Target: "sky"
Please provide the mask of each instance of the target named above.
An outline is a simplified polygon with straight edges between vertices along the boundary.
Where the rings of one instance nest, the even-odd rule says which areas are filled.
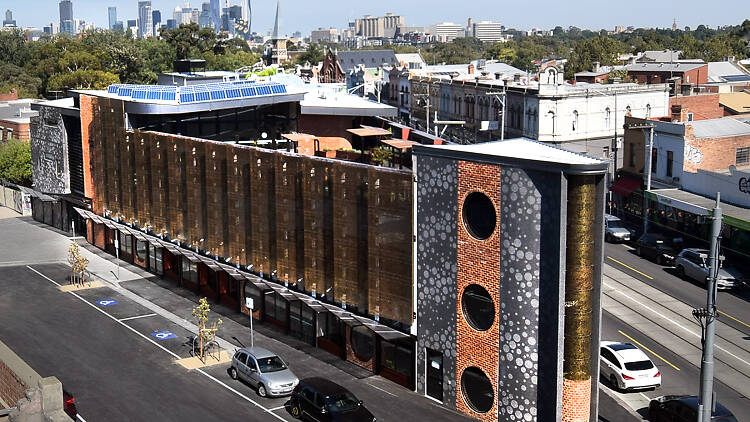
[[[296,30],[306,35],[319,27],[345,28],[348,22],[366,14],[381,16],[388,12],[403,15],[408,26],[424,26],[447,21],[466,25],[467,18],[472,17],[474,21],[489,20],[503,23],[506,27],[520,29],[565,27],[572,26],[588,29],[613,29],[617,25],[641,27],[671,27],[674,18],[681,29],[687,26],[694,28],[701,24],[713,27],[721,25],[736,25],[750,18],[750,0],[714,0],[710,3],[696,0],[664,0],[657,2],[649,0],[634,0],[610,2],[583,0],[564,2],[557,0],[514,1],[502,0],[475,0],[464,2],[453,0],[381,0],[376,2],[352,0],[281,0],[282,32],[290,35]],[[0,0],[0,12],[10,8],[19,26],[40,28],[52,22],[59,22],[58,0]],[[118,20],[136,19],[137,11],[137,0],[73,0],[74,17],[95,23],[97,27],[107,27],[107,6],[115,6],[118,10]],[[272,28],[276,3],[274,0],[253,0],[252,31],[265,33]],[[184,0],[152,0],[152,8],[161,10],[163,21],[171,17],[175,6],[184,5]],[[190,6],[199,9],[203,0],[191,0]],[[230,4],[239,4],[239,0],[230,0]]]

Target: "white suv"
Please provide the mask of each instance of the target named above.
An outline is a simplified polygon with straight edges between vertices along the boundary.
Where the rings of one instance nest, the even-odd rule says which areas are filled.
[[[600,374],[609,381],[613,388],[625,390],[646,389],[659,387],[661,383],[661,373],[646,354],[632,344],[607,341],[601,341],[600,346]]]

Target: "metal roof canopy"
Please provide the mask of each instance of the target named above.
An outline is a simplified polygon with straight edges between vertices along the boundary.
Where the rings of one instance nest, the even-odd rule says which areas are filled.
[[[364,125],[359,128],[347,129],[347,131],[353,134],[361,137],[378,136],[382,136],[393,135],[390,131],[380,128],[373,127]]]
[[[391,147],[404,151],[411,149],[413,145],[419,144],[418,142],[406,140],[398,139],[384,139],[379,141],[380,142]]]

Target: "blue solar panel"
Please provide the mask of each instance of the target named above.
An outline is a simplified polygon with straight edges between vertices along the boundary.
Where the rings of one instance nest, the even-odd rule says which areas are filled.
[[[246,87],[241,89],[242,95],[244,97],[251,97],[256,95],[255,88],[250,87]]]
[[[147,90],[143,89],[133,90],[132,97],[134,99],[146,99],[147,94]]]
[[[108,92],[123,97],[131,97],[136,100],[176,101],[179,97],[179,103],[186,103],[230,99],[250,98],[261,95],[271,95],[287,93],[286,85],[278,83],[260,83],[253,81],[231,81],[179,87],[175,86],[113,84],[108,87]]]

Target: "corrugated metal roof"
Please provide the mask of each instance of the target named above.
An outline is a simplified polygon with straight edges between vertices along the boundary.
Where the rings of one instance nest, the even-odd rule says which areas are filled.
[[[717,119],[710,119],[685,123],[693,128],[695,138],[719,138],[746,135],[750,135],[750,125],[747,124],[732,118],[721,118]]]
[[[625,67],[628,72],[637,72],[641,71],[656,72],[663,72],[667,71],[678,72],[684,72],[707,66],[705,63],[638,63],[636,64],[632,64]]]

